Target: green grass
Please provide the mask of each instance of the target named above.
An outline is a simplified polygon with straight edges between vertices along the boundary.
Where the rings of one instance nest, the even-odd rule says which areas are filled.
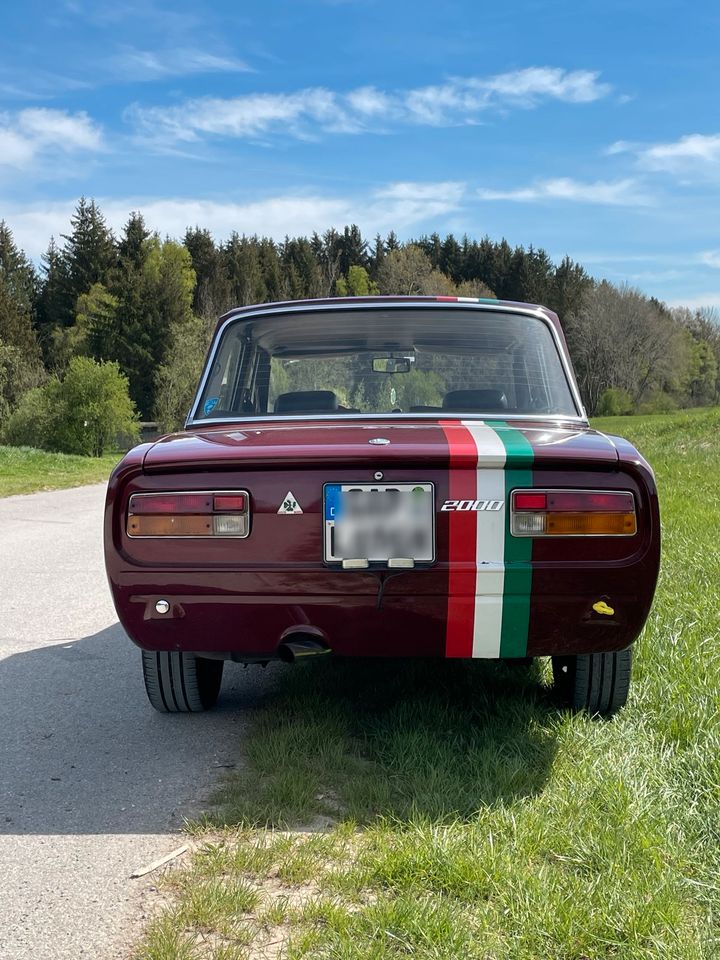
[[[21,494],[72,487],[92,483],[107,481],[111,471],[120,458],[121,454],[115,453],[98,458],[52,453],[32,448],[5,446],[0,445],[0,497]]]
[[[656,469],[663,517],[664,555],[657,599],[639,646],[631,702],[615,719],[603,722],[558,711],[544,662],[525,669],[490,663],[313,663],[289,669],[254,720],[245,744],[249,769],[224,783],[216,815],[191,828],[196,848],[190,866],[165,877],[169,902],[136,955],[144,960],[233,960],[266,956],[344,960],[456,960],[709,960],[720,957],[720,439],[720,410],[601,421],[598,427],[631,438]]]

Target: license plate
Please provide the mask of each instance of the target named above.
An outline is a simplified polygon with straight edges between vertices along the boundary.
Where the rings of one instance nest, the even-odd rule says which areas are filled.
[[[326,562],[333,563],[354,560],[385,564],[392,560],[411,560],[417,563],[431,563],[434,559],[434,492],[432,483],[364,484],[347,484],[329,483],[324,486],[324,554]]]

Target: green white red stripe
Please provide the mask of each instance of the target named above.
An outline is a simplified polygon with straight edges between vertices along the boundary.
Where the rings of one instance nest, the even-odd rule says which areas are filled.
[[[503,501],[503,510],[462,510],[449,512],[449,593],[446,642],[446,657],[494,658],[526,655],[532,580],[531,539],[512,537],[510,533],[510,492],[515,488],[532,486],[533,450],[521,430],[499,421],[441,421],[449,448],[449,498],[458,501]]]

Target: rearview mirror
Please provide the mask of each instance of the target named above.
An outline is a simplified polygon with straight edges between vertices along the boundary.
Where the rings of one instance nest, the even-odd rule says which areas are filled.
[[[399,373],[407,373],[411,370],[411,365],[414,361],[414,357],[383,357],[379,358],[373,358],[372,365],[373,372],[378,373],[392,374]]]

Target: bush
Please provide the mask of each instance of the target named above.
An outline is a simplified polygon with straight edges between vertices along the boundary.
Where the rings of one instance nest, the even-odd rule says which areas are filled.
[[[35,446],[53,451],[93,456],[100,456],[119,442],[125,442],[129,445],[137,441],[139,434],[136,411],[128,392],[128,381],[115,362],[99,363],[87,357],[75,357],[70,362],[63,379],[53,378],[42,387],[31,391],[23,397],[16,411],[10,418],[4,432],[4,438],[9,444]]]
[[[52,411],[47,397],[47,386],[32,389],[23,396],[15,410],[9,418],[2,433],[2,441],[13,446],[26,446],[47,449],[51,432]]]
[[[41,384],[45,378],[45,372],[38,358],[28,354],[18,346],[8,343],[0,338],[0,425],[7,420],[22,398],[27,392]]]
[[[625,390],[621,388],[608,388],[600,396],[596,413],[597,416],[624,416],[633,413],[633,402],[629,393]]]
[[[658,391],[652,394],[644,401],[638,405],[637,413],[642,415],[653,414],[661,414],[672,413],[678,409],[678,404],[676,400],[672,395]]]

